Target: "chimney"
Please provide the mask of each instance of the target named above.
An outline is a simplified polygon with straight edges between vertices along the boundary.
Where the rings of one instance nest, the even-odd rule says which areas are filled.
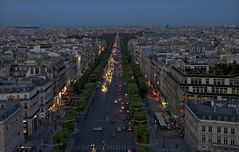
[[[216,112],[216,106],[214,104],[213,108],[213,112]]]
[[[213,106],[215,106],[214,101],[209,101],[211,102],[211,106],[215,107]]]
[[[236,109],[236,113],[238,116],[239,112],[239,105],[237,105]]]

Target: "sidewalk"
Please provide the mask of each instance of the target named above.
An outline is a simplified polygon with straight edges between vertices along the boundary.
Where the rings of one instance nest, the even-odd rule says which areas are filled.
[[[175,130],[161,130],[159,126],[156,124],[155,123],[154,112],[158,112],[162,110],[160,107],[161,106],[156,106],[160,109],[153,109],[157,111],[153,111],[150,107],[150,102],[151,104],[153,103],[153,107],[155,107],[155,102],[154,104],[152,98],[146,98],[145,101],[146,105],[145,106],[145,110],[147,114],[147,123],[150,133],[150,140],[149,147],[153,149],[154,151],[155,152],[189,152],[189,151],[184,142],[184,139],[177,136],[177,131]],[[155,100],[156,104],[160,104],[160,103],[156,101]]]
[[[34,135],[29,135],[26,139],[24,144],[23,145],[27,147],[34,147],[32,150],[35,152],[44,152],[49,150],[52,148],[53,140],[53,136],[56,131],[60,128],[61,121],[63,117],[65,114],[65,110],[61,110],[62,109],[50,114],[48,117],[40,120],[39,123],[37,130],[32,134]]]

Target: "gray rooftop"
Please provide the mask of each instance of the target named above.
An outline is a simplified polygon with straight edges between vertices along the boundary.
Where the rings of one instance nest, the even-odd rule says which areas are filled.
[[[15,79],[0,79],[0,93],[7,93],[12,92],[10,93],[23,92],[28,92],[32,90],[38,86],[43,86],[50,82],[51,81],[47,78],[40,76],[30,76],[32,77],[28,77],[17,80]]]
[[[0,93],[6,93],[13,92],[11,93],[20,92],[27,92],[33,90],[35,87],[33,83],[29,81],[25,81],[20,82],[10,83],[6,82],[0,82]]]
[[[222,106],[212,106],[206,103],[190,101],[189,100],[186,104],[186,105],[199,119],[206,120],[226,121],[229,122],[239,122],[239,114],[237,114],[237,111],[235,107],[231,107],[226,105]],[[238,108],[238,105],[237,106]]]
[[[7,102],[3,104],[0,104],[1,105],[0,110],[0,121],[4,121],[6,119],[21,107],[20,102]]]

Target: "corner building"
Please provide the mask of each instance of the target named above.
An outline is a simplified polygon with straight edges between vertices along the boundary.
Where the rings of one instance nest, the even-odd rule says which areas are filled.
[[[213,152],[239,152],[239,104],[224,104],[213,101],[201,102],[203,101],[188,101],[185,107],[185,136],[184,138],[185,142],[191,151],[198,150],[209,150]]]

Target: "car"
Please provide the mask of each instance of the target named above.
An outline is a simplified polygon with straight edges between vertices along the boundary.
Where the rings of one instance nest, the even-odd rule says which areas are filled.
[[[120,98],[117,100],[121,101],[123,99]]]
[[[133,152],[132,147],[131,147],[129,148],[128,148],[127,152]]]
[[[114,137],[117,135],[114,133],[112,133],[111,136]]]
[[[96,151],[96,148],[95,144],[91,144],[90,147],[90,151]]]
[[[123,125],[122,130],[127,130],[127,128],[128,127],[124,126]]]
[[[182,138],[184,138],[184,132],[182,131],[181,130],[179,136]]]
[[[119,127],[117,127],[117,131],[120,132],[121,132],[121,128]]]
[[[96,127],[91,130],[95,131],[103,131],[103,128],[101,127]]]
[[[114,103],[117,104],[118,102],[118,100],[114,100]]]
[[[132,126],[128,126],[128,131],[132,131],[133,130]]]

